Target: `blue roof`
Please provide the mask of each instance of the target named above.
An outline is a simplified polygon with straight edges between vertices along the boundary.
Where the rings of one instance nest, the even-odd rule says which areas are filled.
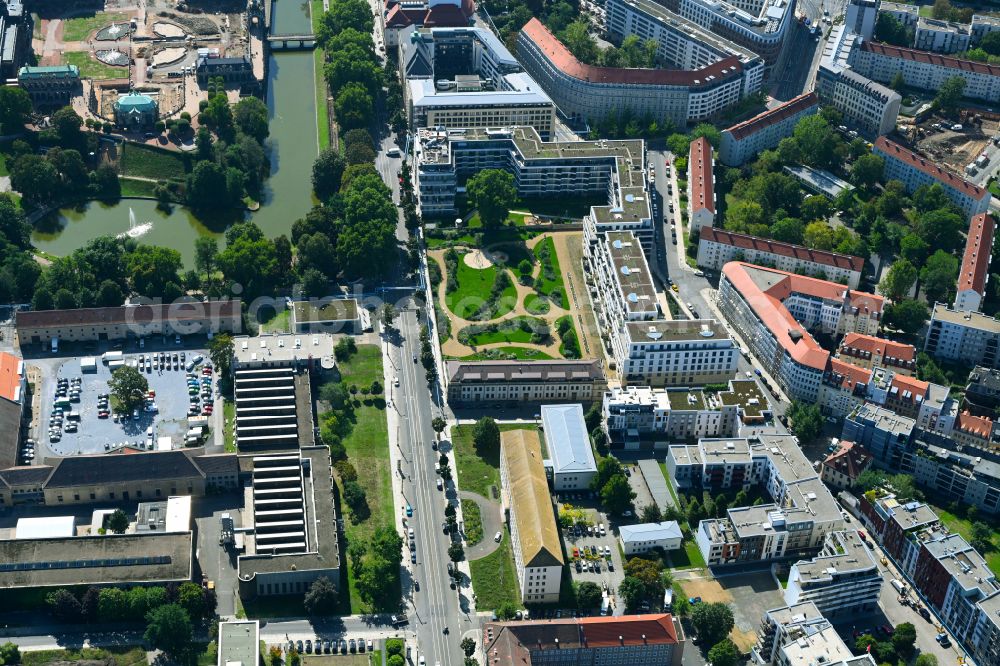
[[[156,103],[150,96],[134,93],[130,93],[118,98],[116,105],[122,110],[131,109],[156,108]]]
[[[650,523],[622,526],[619,527],[620,536],[623,542],[639,540],[645,541],[675,538],[679,539],[683,537],[682,531],[677,521],[665,521],[658,523]]]
[[[549,457],[552,461],[554,473],[575,472],[596,472],[597,468],[586,427],[581,403],[567,405],[545,405],[541,407],[542,424]]]

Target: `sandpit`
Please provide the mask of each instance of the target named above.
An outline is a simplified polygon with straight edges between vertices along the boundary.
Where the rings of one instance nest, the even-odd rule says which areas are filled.
[[[180,38],[185,36],[185,31],[179,26],[171,23],[161,22],[155,22],[152,27],[154,33],[162,37],[169,38]]]
[[[480,250],[476,249],[471,251],[464,255],[463,260],[468,267],[480,270],[484,270],[493,266],[493,261],[484,253]]]
[[[153,59],[153,64],[157,67],[172,64],[184,58],[187,50],[183,47],[169,47],[161,50],[154,54]]]

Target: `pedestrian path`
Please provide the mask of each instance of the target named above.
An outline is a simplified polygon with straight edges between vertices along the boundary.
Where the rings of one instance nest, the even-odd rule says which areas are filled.
[[[459,491],[458,495],[460,499],[473,501],[479,506],[481,517],[483,536],[479,543],[472,546],[466,546],[466,556],[468,560],[476,560],[488,556],[501,545],[492,538],[495,533],[502,530],[503,523],[501,506],[497,503],[489,500],[481,495],[468,491]]]

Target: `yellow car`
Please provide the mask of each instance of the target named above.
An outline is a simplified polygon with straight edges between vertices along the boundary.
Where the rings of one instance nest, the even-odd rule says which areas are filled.
[[[671,289],[675,292],[678,292],[679,290],[677,285],[676,284],[672,284],[674,285],[671,285]]]

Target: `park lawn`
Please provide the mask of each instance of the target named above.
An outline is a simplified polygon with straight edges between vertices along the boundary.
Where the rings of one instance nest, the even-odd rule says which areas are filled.
[[[494,494],[493,489],[499,492],[500,481],[499,470],[499,450],[486,452],[485,457],[479,455],[473,443],[473,424],[457,425],[452,431],[458,478],[458,484],[461,489],[476,493],[488,499],[497,499],[499,494]],[[518,424],[498,424],[501,432],[521,429],[528,430],[537,430],[537,426]]]
[[[260,327],[262,332],[288,333],[290,329],[289,323],[291,310],[286,309],[276,313],[273,317],[267,321],[262,323]]]
[[[525,222],[525,215],[522,213],[508,213],[505,224],[516,226],[524,226]],[[466,227],[470,229],[482,228],[483,223],[477,210],[469,219]]]
[[[105,662],[109,666],[139,666],[147,663],[145,650],[140,647],[123,647],[108,648],[88,648],[76,649],[27,651],[21,652],[20,665],[25,666],[39,666],[56,662],[75,662],[89,660]]]
[[[76,65],[79,69],[81,77],[98,80],[117,79],[123,79],[128,77],[128,68],[116,66],[107,65],[92,57],[87,52],[65,52],[63,55],[63,64],[67,64]]]
[[[62,42],[76,42],[83,41],[93,32],[114,23],[120,23],[127,20],[127,15],[116,12],[98,12],[91,16],[87,16],[65,19],[62,24],[63,28]]]
[[[1000,198],[1000,184],[995,179],[990,181],[987,188],[993,196]]]
[[[488,352],[499,352],[506,355],[512,356],[518,360],[553,360],[552,356],[536,349],[514,346],[503,346],[492,348],[488,351],[479,352],[475,354],[459,357],[459,360],[471,361],[482,360],[495,360],[495,357]]]
[[[478,543],[482,540],[483,536],[481,512],[478,503],[472,500],[462,499],[461,504],[466,536],[467,545],[472,546]]]
[[[668,553],[671,568],[674,569],[706,568],[706,564],[694,539],[690,539],[682,542],[682,548]]]
[[[562,273],[552,237],[547,237],[535,246],[534,253],[537,260],[540,264],[544,263],[541,257],[542,248],[547,247],[549,251],[548,263],[555,278],[554,280],[546,280],[544,267],[539,272],[535,285],[536,290],[541,293],[547,295],[556,289],[560,289],[561,299],[558,305],[564,309],[569,310],[569,300],[563,280]]]
[[[322,75],[324,64],[324,50],[317,47],[314,51],[314,73],[317,115],[317,133],[320,151],[329,148],[330,142],[329,111],[327,101],[327,88],[325,80]]]
[[[597,196],[591,197],[582,197],[540,198],[523,199],[516,202],[510,207],[512,211],[521,211],[540,216],[567,217],[576,219],[585,217],[590,211],[591,206],[598,205],[598,206],[607,205],[607,200]]]
[[[351,431],[343,440],[348,459],[357,471],[359,483],[365,491],[371,512],[367,519],[356,525],[349,518],[345,521],[345,531],[348,544],[355,540],[360,543],[368,543],[378,527],[393,524],[393,506],[388,434],[384,399],[365,400],[354,408],[356,420]],[[384,380],[381,350],[377,345],[358,345],[356,353],[338,365],[345,385],[369,386],[376,378],[381,384]],[[351,612],[362,612],[363,605],[357,591],[353,570],[348,565],[348,577]]]
[[[121,196],[126,197],[154,197],[154,190],[157,186],[157,183],[145,180],[141,180],[125,177],[119,177],[119,182],[121,190]]]
[[[577,346],[581,356],[583,352],[582,343],[577,330],[576,329],[574,318],[570,315],[565,315],[556,320],[556,326],[555,324],[556,333],[558,336],[559,323],[563,320],[567,320],[570,324],[570,328],[569,330],[573,332],[577,341]],[[572,358],[566,355],[565,345],[561,342],[559,347],[560,353],[564,358]]]
[[[493,266],[482,270],[473,268],[467,265],[464,260],[464,255],[459,256],[457,275],[458,289],[446,295],[446,304],[451,311],[462,319],[470,319],[478,310],[480,306],[490,298],[493,285],[498,275],[498,268]],[[512,282],[502,293],[495,306],[492,318],[497,318],[509,312],[517,301],[516,290]]]
[[[224,448],[226,452],[236,452],[235,436],[234,432],[235,418],[235,404],[233,400],[224,399],[223,404],[224,430]]]
[[[549,301],[533,291],[525,296],[524,303],[524,307],[529,313],[536,314],[545,314],[549,312],[551,306]]]
[[[972,522],[967,519],[958,516],[940,507],[930,504],[932,509],[951,532],[959,534],[969,542],[972,538]],[[1000,534],[994,526],[991,541],[994,547],[989,551],[982,554],[990,570],[996,575],[1000,576]]]
[[[500,547],[488,556],[469,561],[477,608],[495,610],[508,603],[517,608],[522,608],[513,556],[510,544],[510,534],[504,527],[504,535]]]
[[[545,321],[535,318],[522,316],[506,320],[499,324],[500,330],[493,332],[485,332],[469,336],[468,341],[469,346],[476,346],[495,343],[531,343],[532,331],[527,331],[520,327],[519,322],[526,320],[536,325],[544,325]]]
[[[174,151],[170,151],[141,144],[126,142],[123,145],[119,168],[121,175],[161,180],[184,179],[190,167],[190,158],[186,155]]]

